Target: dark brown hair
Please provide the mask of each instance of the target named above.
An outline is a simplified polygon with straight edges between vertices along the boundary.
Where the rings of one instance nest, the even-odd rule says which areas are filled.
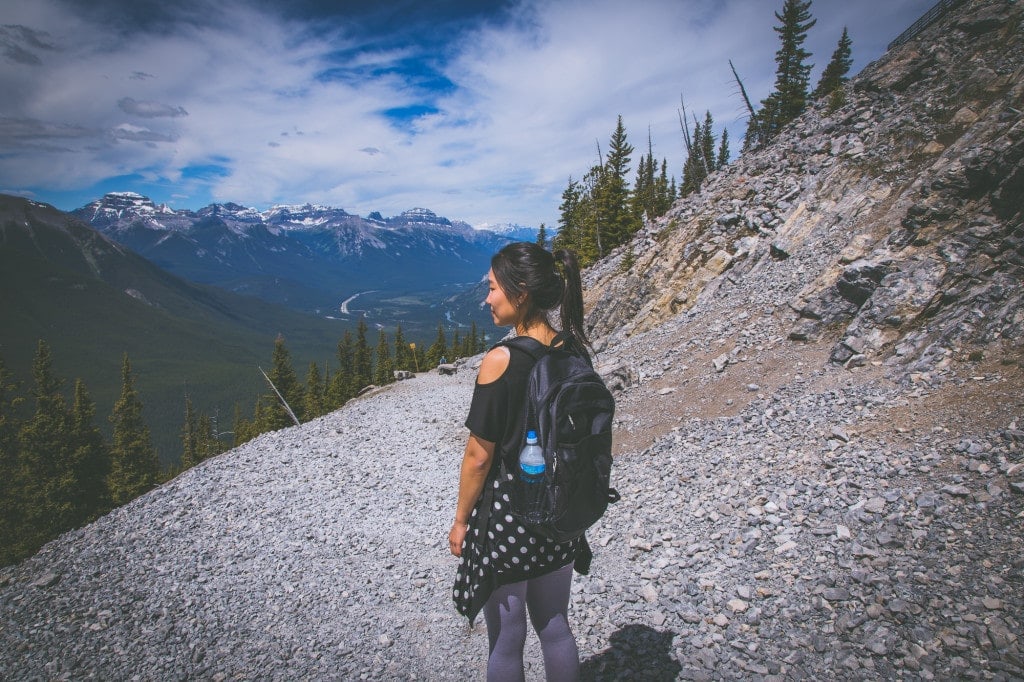
[[[583,352],[589,344],[584,328],[583,299],[579,264],[573,252],[561,249],[550,252],[533,242],[515,242],[507,245],[492,257],[491,268],[498,284],[510,301],[519,300],[524,292],[526,309],[523,313],[523,322],[529,323],[546,316],[547,312],[560,307],[561,331],[570,336],[567,340]]]

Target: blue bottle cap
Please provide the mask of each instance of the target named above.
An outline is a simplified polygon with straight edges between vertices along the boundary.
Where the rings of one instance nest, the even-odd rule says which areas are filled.
[[[537,435],[535,431],[531,430],[530,429],[527,433],[526,438],[527,438],[527,442],[534,441],[532,442],[537,442]]]

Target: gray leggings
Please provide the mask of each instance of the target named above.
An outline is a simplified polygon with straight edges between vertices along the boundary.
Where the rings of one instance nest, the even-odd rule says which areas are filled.
[[[578,649],[567,620],[567,614],[573,566],[569,565],[537,578],[501,586],[493,592],[483,609],[488,631],[490,650],[487,675],[488,682],[523,681],[524,677],[523,654],[527,631],[526,620],[527,609],[541,643],[547,681],[576,681],[579,676]]]

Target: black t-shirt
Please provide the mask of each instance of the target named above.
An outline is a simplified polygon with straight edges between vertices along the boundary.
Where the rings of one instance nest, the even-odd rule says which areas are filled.
[[[496,452],[506,456],[506,465],[512,468],[515,464],[509,457],[517,456],[525,439],[523,410],[529,374],[535,362],[529,355],[517,349],[509,348],[510,358],[509,366],[499,378],[487,384],[475,383],[469,414],[464,425],[477,437],[497,444]]]

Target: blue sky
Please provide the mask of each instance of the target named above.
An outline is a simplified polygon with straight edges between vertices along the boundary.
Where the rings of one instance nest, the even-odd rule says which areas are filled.
[[[667,158],[669,170],[679,180],[685,155],[678,122],[680,95],[698,116],[710,109],[719,135],[725,126],[737,151],[745,126],[745,111],[728,67],[731,58],[755,102],[769,94],[774,78],[775,16],[783,0],[510,0],[506,1],[224,0],[0,0],[0,192],[24,195],[70,211],[110,191],[133,190],[180,209],[231,201],[263,210],[277,203],[326,203],[363,216],[374,210],[390,216],[417,206],[472,223],[556,224],[560,197],[570,176],[578,178],[597,160],[621,114],[638,161],[651,133],[656,159]],[[817,20],[804,47],[812,53],[812,86],[828,61],[845,25],[853,41],[854,73],[884,53],[887,44],[935,3],[931,0],[814,0],[810,11]]]

